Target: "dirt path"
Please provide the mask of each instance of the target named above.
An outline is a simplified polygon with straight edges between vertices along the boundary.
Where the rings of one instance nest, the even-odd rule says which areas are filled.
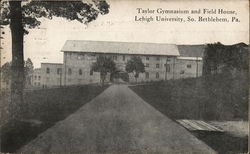
[[[112,85],[101,94],[82,107],[76,112],[38,136],[38,137],[20,149],[18,152],[29,152],[33,151],[48,152],[88,152],[101,153],[105,152],[114,153],[126,153],[130,152],[141,153],[150,153],[154,152],[161,153],[215,153],[212,149],[189,133],[188,131],[159,112],[145,102],[137,95],[125,85]]]

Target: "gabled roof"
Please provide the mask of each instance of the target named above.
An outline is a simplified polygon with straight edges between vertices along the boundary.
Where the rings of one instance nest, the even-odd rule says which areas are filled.
[[[100,41],[95,41],[75,40],[68,40],[64,45],[61,51],[64,52],[81,52],[102,53],[107,53],[124,54],[128,54],[149,55],[165,55],[178,56],[179,54],[177,46],[173,44],[152,43],[131,42],[120,42]]]
[[[41,63],[41,65],[64,65],[61,63]]]
[[[178,45],[179,52],[181,57],[203,57],[206,45]]]

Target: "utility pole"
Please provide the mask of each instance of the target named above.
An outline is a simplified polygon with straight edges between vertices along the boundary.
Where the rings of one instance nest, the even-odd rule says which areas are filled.
[[[174,57],[173,60],[173,80],[175,77],[175,58],[177,57]]]
[[[68,53],[64,52],[64,86],[66,86],[66,61],[67,57],[66,54]]]
[[[198,66],[199,68],[198,63],[198,57],[196,57],[196,79],[198,76]]]
[[[1,44],[3,43],[1,43],[3,38],[4,37],[0,36],[0,67],[2,66],[2,60],[1,62],[2,58],[1,60],[2,56],[2,49],[3,49]],[[2,82],[2,72],[0,68],[0,90],[1,92],[2,88],[2,84],[1,86]],[[1,25],[0,29],[0,33],[1,32],[3,28]],[[1,34],[2,36],[2,33]]]
[[[168,63],[167,65],[168,57],[166,57],[166,61],[165,68],[166,71],[165,76],[165,82],[167,79],[167,73],[168,69],[167,71],[168,67],[167,69]]]

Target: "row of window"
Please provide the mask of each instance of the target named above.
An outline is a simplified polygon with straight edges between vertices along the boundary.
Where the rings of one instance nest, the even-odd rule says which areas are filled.
[[[170,72],[170,64],[164,64],[165,68],[166,66],[166,71],[169,72]],[[59,76],[62,72],[62,69],[61,68],[57,68],[57,73]],[[72,75],[72,69],[70,68],[68,68],[68,75]],[[79,69],[78,72],[79,75],[82,75],[83,74],[82,69]],[[50,72],[50,68],[47,68],[46,71],[47,74],[51,73]],[[189,65],[188,63],[187,68],[191,68],[192,67],[190,63]],[[149,63],[147,63],[146,62],[145,67],[149,67]],[[161,66],[158,64],[156,64],[156,68],[158,68]],[[93,71],[90,71],[90,75],[93,75]],[[39,75],[38,77],[39,81],[41,77]],[[37,79],[37,76],[34,76],[35,79]]]
[[[83,60],[84,58],[84,53],[80,53],[77,55],[77,59],[79,60]],[[110,55],[113,60],[117,60],[118,58],[118,56],[116,55]],[[65,55],[71,58],[72,53],[65,53]],[[157,57],[153,57],[158,61],[160,61],[160,56],[155,56]],[[125,61],[126,61],[126,56],[124,55],[122,55],[122,60]],[[90,54],[91,57],[96,57],[96,54],[92,53],[94,54]],[[146,56],[146,60],[150,60],[150,56]],[[169,58],[167,58],[167,61],[171,61],[171,59]]]
[[[148,79],[149,79],[149,72],[145,72],[145,78]],[[156,72],[155,77],[157,79],[159,79],[159,74],[160,73]]]
[[[36,79],[40,80],[41,78],[41,76],[36,76],[35,74],[34,78],[36,81]]]
[[[34,82],[35,87],[36,86],[40,86],[40,82]]]
[[[59,76],[62,72],[62,68],[57,68],[57,73]],[[50,74],[50,68],[46,68],[46,73],[49,74]]]

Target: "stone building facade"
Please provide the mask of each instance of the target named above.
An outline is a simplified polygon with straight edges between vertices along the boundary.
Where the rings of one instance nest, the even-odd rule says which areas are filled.
[[[176,45],[168,44],[146,43],[115,42],[93,41],[67,41],[61,51],[64,52],[63,75],[64,81],[64,85],[72,85],[94,83],[100,83],[100,76],[98,72],[92,72],[91,69],[92,64],[95,62],[98,56],[103,55],[110,57],[114,60],[119,71],[125,72],[125,67],[128,60],[133,56],[139,56],[142,60],[145,66],[145,73],[140,73],[137,81],[140,82],[152,81],[167,80],[172,79],[174,73],[175,67],[174,63],[179,55],[178,49]],[[129,73],[129,82],[136,82],[133,74]],[[105,80],[109,81],[109,75]]]
[[[41,63],[41,67],[40,71],[41,75],[41,86],[44,87],[57,86],[61,86],[63,85],[62,80],[63,82],[63,75],[62,77],[63,71],[62,67],[63,65],[64,64],[56,63]]]
[[[144,64],[145,68],[145,73],[140,73],[137,82],[143,82],[167,80],[198,77],[202,75],[203,59],[203,54],[205,49],[205,45],[176,45],[170,44],[148,43],[111,42],[96,41],[83,41],[67,40],[61,51],[63,52],[63,64],[55,63],[42,63],[41,68],[34,71],[32,85],[38,87],[64,86],[73,85],[79,85],[95,83],[100,83],[100,73],[91,71],[92,64],[96,62],[98,56],[104,56],[111,57],[115,63],[118,70],[125,73],[126,63],[130,60],[132,56],[139,56]],[[136,81],[133,74],[129,72],[129,82],[134,82]],[[108,74],[106,78],[106,82],[110,82],[110,75]]]

